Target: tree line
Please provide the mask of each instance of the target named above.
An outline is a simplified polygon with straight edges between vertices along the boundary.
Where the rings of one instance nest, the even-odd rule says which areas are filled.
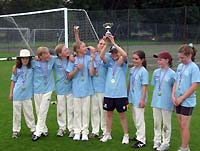
[[[175,0],[177,1],[171,0],[108,0],[58,0],[1,0],[0,3],[0,14],[8,14],[25,12],[41,10],[57,8],[63,7],[72,8],[79,8],[84,9],[88,11],[97,10],[111,10],[130,9],[138,9],[165,8],[169,8],[187,6],[200,6],[200,1],[198,0]]]

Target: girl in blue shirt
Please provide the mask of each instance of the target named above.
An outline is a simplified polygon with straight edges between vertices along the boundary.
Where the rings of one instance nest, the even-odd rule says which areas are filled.
[[[181,46],[178,52],[178,56],[181,63],[178,65],[176,73],[175,80],[172,91],[172,99],[174,104],[176,108],[177,117],[180,129],[182,142],[181,147],[177,150],[180,151],[190,151],[189,145],[190,133],[189,127],[193,109],[196,105],[196,92],[198,85],[200,81],[200,72],[198,67],[193,61],[195,56],[194,51],[191,46],[187,45],[182,45],[184,46]]]
[[[157,58],[157,62],[159,66],[159,68],[155,70],[154,70],[151,83],[154,87],[154,88],[151,105],[153,109],[154,127],[154,144],[153,149],[156,149],[160,151],[168,150],[169,149],[171,133],[171,117],[174,107],[173,103],[171,99],[171,94],[174,81],[175,73],[170,67],[172,66],[172,58],[171,54],[167,51],[162,51],[159,53],[154,55],[155,58]],[[163,125],[163,128],[160,127]]]
[[[147,94],[148,76],[148,72],[146,69],[146,59],[145,54],[144,52],[139,50],[134,52],[133,53],[132,59],[134,67],[133,66],[130,70],[129,79],[128,92],[129,90],[129,103],[132,103],[133,105],[132,111],[133,119],[136,129],[137,129],[135,138],[136,142],[132,147],[135,148],[139,148],[144,147],[146,143],[145,128],[144,112],[145,106],[147,99]]]
[[[80,41],[77,41],[74,45],[74,51],[75,51],[77,55],[76,55],[74,63],[70,62],[67,68],[68,75],[67,73],[68,79],[72,79],[72,90],[74,110],[74,135],[73,140],[77,141],[81,139],[83,141],[87,141],[88,139],[89,130],[90,104],[90,96],[95,92],[93,92],[91,76],[95,75],[94,74],[94,55],[92,52],[90,56],[86,55],[86,52],[87,48],[84,42]],[[82,132],[82,138],[80,138],[81,134]]]
[[[55,49],[55,52],[57,56],[55,59],[54,70],[55,68],[56,78],[56,84],[57,104],[57,121],[59,128],[57,134],[57,136],[61,136],[60,137],[64,136],[66,129],[67,127],[69,132],[69,137],[73,137],[74,132],[73,129],[73,106],[72,87],[72,82],[71,80],[67,78],[67,67],[70,60],[70,50],[67,48],[66,48],[64,44],[58,44]]]
[[[33,112],[32,101],[31,99],[33,94],[33,71],[31,67],[31,60],[32,58],[30,54],[30,51],[26,49],[22,49],[21,51],[20,49],[20,54],[16,61],[16,65],[14,67],[14,72],[12,73],[10,91],[10,99],[13,100],[13,132],[12,137],[14,138],[18,138],[21,128],[21,112],[23,111],[25,119],[27,125],[30,129],[32,133],[35,131],[35,120]]]

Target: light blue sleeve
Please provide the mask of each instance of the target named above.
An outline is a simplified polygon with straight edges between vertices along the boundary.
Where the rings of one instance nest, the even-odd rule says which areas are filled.
[[[17,80],[17,79],[16,75],[12,73],[11,78],[12,81],[16,82]]]
[[[198,67],[199,66],[194,66],[192,69],[192,70],[191,74],[192,72],[191,77],[191,82],[193,83],[197,83],[195,82],[199,83],[200,81],[200,71]]]
[[[70,62],[69,62],[66,70],[68,73],[74,70],[74,63]]]
[[[142,85],[148,85],[149,84],[148,79],[148,72],[149,71],[145,70],[141,73],[143,74],[142,79]]]

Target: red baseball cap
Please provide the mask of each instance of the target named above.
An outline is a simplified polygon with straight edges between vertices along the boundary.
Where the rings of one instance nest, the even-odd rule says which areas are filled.
[[[172,58],[171,54],[167,51],[163,50],[165,51],[161,51],[157,54],[154,54],[153,57],[155,58],[159,58],[172,60]]]

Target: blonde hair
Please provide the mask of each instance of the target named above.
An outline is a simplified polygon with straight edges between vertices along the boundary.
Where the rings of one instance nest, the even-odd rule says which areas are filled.
[[[77,52],[78,49],[80,49],[81,44],[85,43],[81,41],[73,43],[73,51],[76,52]]]
[[[46,47],[41,46],[40,48],[39,46],[36,52],[37,56],[40,56],[44,53],[48,53],[49,51],[50,50]]]
[[[62,50],[65,45],[66,44],[58,44],[55,48],[55,50],[54,50],[57,56],[59,57],[59,54],[62,53]]]

